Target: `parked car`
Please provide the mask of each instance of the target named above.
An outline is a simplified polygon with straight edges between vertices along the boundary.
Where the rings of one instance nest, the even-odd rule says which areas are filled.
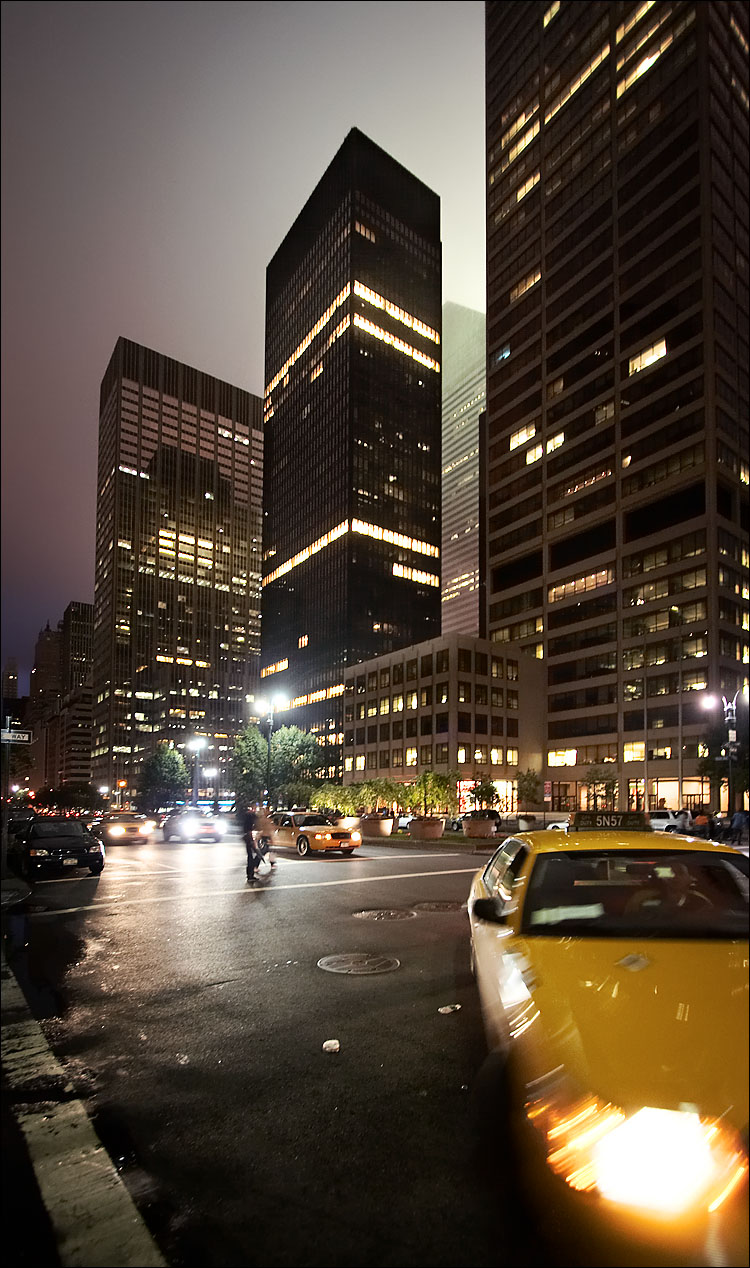
[[[549,830],[563,831],[567,831],[569,826],[570,820],[568,816],[566,818],[553,821],[546,824],[545,828]]]
[[[25,878],[31,880],[41,874],[85,868],[93,875],[101,874],[105,861],[105,846],[77,818],[44,816],[31,820],[20,834],[14,834],[8,843],[8,862]]]
[[[114,844],[141,843],[153,834],[155,826],[154,820],[148,818],[144,815],[133,812],[112,812],[104,815],[98,823],[92,825],[91,831],[106,843]]]
[[[312,852],[324,852],[337,851],[350,856],[361,844],[361,833],[355,829],[343,828],[324,815],[316,812],[290,812],[286,811],[273,814],[270,819],[274,826],[274,846],[293,846],[301,857],[306,857]]]
[[[652,827],[655,831],[680,832],[680,828],[676,813],[672,810],[659,808],[650,810],[649,817]]]
[[[176,810],[166,817],[162,827],[164,840],[169,841],[176,838],[186,842],[208,840],[216,842],[224,839],[227,829],[227,824],[225,820],[208,811],[194,808]]]
[[[594,1263],[711,1263],[700,1252],[715,1237],[727,1264],[747,1261],[748,1096],[748,858],[727,846],[654,832],[645,814],[576,813],[567,832],[524,832],[509,836],[473,880],[468,903],[472,960],[486,1032],[500,1084],[482,1105],[503,1107],[492,1138],[511,1151],[525,1190],[554,1226],[586,1239]],[[721,1036],[721,1060],[717,1060],[717,1036]]]

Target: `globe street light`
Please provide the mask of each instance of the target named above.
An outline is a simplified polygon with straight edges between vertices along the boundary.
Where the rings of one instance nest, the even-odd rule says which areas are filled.
[[[199,788],[199,760],[200,750],[206,746],[207,742],[205,737],[196,736],[187,743],[186,747],[190,749],[194,754],[193,781],[193,785],[192,804],[198,806]]]
[[[727,741],[724,752],[720,760],[727,760],[727,812],[730,819],[733,813],[732,788],[732,759],[737,756],[739,746],[737,740],[736,719],[737,701],[740,694],[738,689],[730,701],[722,694],[721,701],[724,712],[724,719],[727,732]],[[709,709],[718,706],[718,698],[709,695],[703,698],[703,707]]]

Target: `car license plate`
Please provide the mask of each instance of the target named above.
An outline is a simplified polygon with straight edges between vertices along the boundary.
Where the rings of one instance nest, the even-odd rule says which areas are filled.
[[[73,858],[66,858],[62,860],[64,866],[75,866],[77,863],[77,859]]]

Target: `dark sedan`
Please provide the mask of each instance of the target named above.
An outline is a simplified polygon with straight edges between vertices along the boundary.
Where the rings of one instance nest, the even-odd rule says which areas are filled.
[[[42,874],[87,868],[92,875],[99,875],[104,867],[105,857],[104,845],[79,820],[72,818],[43,817],[32,821],[22,833],[9,840],[9,858],[18,871],[27,879],[33,879]]]

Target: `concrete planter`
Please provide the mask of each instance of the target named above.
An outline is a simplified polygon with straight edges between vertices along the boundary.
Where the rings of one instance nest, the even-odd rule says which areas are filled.
[[[360,829],[364,837],[390,836],[392,834],[394,822],[393,818],[367,817],[363,817],[360,821]]]
[[[429,817],[420,819],[412,819],[409,826],[409,834],[412,839],[423,840],[431,840],[438,839],[443,836],[446,821],[442,818]]]
[[[360,824],[360,816],[343,816],[343,817],[336,819],[336,826],[343,829],[352,829],[359,828]]]
[[[495,819],[469,818],[465,818],[462,823],[462,827],[464,836],[470,838],[488,838],[495,835]]]

